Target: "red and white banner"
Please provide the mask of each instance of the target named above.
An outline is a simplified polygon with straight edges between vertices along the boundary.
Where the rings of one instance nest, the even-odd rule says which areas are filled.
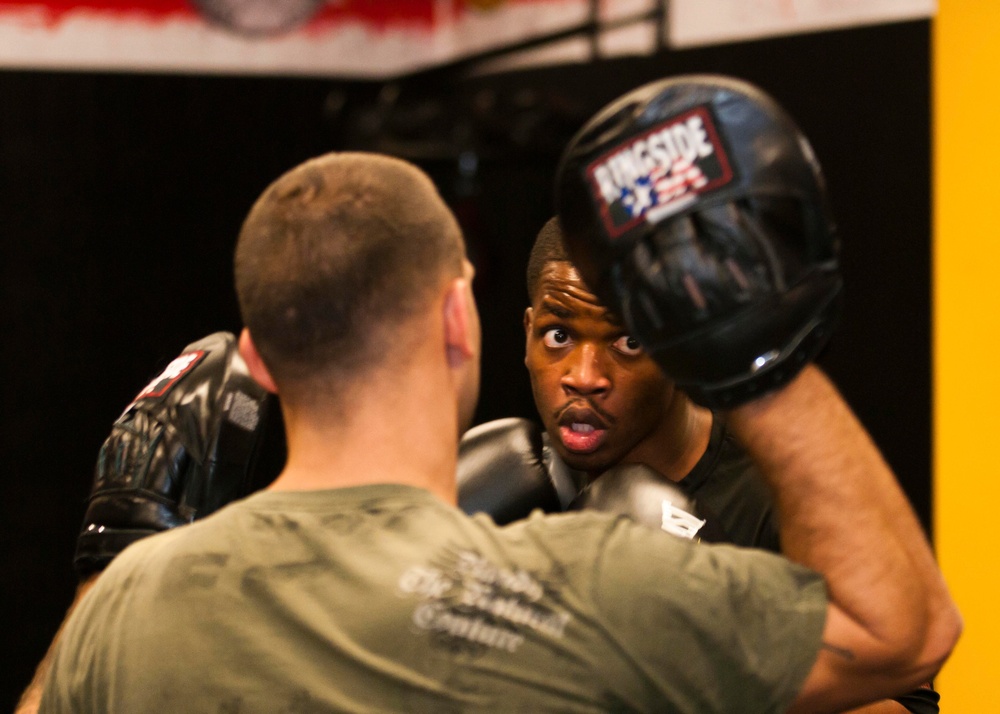
[[[591,0],[156,0],[138,1],[116,0],[0,0],[0,67],[14,68],[170,72],[305,75],[358,78],[387,78],[584,27],[591,19]],[[529,64],[574,61],[625,54],[646,54],[665,44],[682,46],[903,19],[933,14],[935,0],[621,0],[599,1],[596,37],[581,33],[493,63],[494,70]],[[255,22],[272,22],[285,11],[298,16],[292,29],[275,33],[245,32]],[[233,31],[234,18],[244,20],[243,31]],[[661,21],[668,7],[671,14],[668,24]],[[671,29],[661,41],[665,24]]]
[[[573,26],[587,18],[588,0],[330,0],[322,3],[307,23],[289,32],[263,36],[245,35],[208,21],[189,0],[152,0],[132,2],[121,0],[60,1],[0,0],[0,66],[29,68],[260,74],[281,74],[381,78],[421,69]],[[253,5],[245,0],[205,0],[202,5]]]

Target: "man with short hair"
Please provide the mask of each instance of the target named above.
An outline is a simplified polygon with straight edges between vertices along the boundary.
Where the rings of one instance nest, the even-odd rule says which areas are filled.
[[[599,513],[538,516],[502,529],[485,516],[469,518],[455,507],[457,437],[469,425],[478,389],[480,334],[468,263],[457,224],[425,175],[407,163],[375,155],[335,154],[304,163],[266,189],[243,225],[236,253],[236,284],[245,325],[239,348],[253,378],[280,395],[289,451],[286,466],[272,486],[193,524],[141,540],[117,556],[73,613],[56,648],[40,711],[412,711],[437,710],[834,712],[911,688],[933,676],[956,642],[961,622],[902,491],[863,429],[818,367],[810,366],[776,392],[728,411],[728,422],[776,493],[785,550],[797,564],[770,554],[670,538],[625,519]]]
[[[558,218],[553,218],[541,229],[528,261],[527,284],[531,305],[525,312],[526,360],[535,402],[552,446],[581,489],[610,468],[629,463],[646,464],[664,478],[681,485],[721,527],[727,542],[779,551],[778,536],[771,499],[753,463],[734,440],[721,415],[696,404],[665,375],[639,343],[589,289],[566,254]]]

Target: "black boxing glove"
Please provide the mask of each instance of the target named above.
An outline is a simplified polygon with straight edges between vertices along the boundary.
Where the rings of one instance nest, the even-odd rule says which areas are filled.
[[[556,456],[548,446],[546,434],[538,424],[522,418],[506,418],[485,423],[470,429],[460,440],[457,470],[458,506],[467,513],[488,513],[500,526],[527,517],[535,508],[547,512],[560,512],[578,490],[560,459],[555,465]]]
[[[251,378],[238,352],[237,339],[232,333],[218,332],[189,345],[159,376],[143,389],[114,424],[98,455],[92,490],[73,562],[81,578],[103,568],[127,545],[146,536],[198,519],[270,482],[277,472],[269,460],[265,469],[258,457],[268,431],[265,427],[275,399]]]
[[[653,469],[643,464],[622,464],[608,470],[584,488],[569,506],[569,510],[595,510],[628,516],[634,521],[681,537],[699,541],[720,543],[728,540],[714,515],[697,504],[683,489]]]
[[[687,76],[655,82],[632,91],[604,108],[581,129],[564,152],[557,174],[557,208],[568,251],[589,287],[617,314],[675,382],[702,406],[730,408],[789,382],[825,344],[840,309],[841,279],[838,269],[838,246],[820,169],[806,139],[783,110],[770,97],[745,82],[718,76]]]

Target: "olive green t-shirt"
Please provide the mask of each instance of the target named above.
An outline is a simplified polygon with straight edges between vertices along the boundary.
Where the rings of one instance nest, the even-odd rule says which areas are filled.
[[[58,645],[40,712],[204,713],[347,712],[726,712],[782,712],[792,700],[817,656],[826,610],[825,586],[819,575],[767,553],[693,543],[602,513],[540,514],[502,529],[485,516],[471,518],[415,487],[385,485],[312,492],[263,492],[232,504],[202,521],[139,541],[116,558],[74,612]]]

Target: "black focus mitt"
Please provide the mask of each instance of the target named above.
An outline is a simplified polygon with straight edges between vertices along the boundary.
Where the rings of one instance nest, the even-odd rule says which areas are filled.
[[[565,150],[556,176],[557,211],[570,255],[587,284],[626,324],[673,380],[701,405],[730,408],[786,383],[824,346],[839,312],[842,281],[838,269],[838,246],[820,168],[806,139],[777,102],[750,84],[726,77],[695,75],[654,82],[626,94],[600,111],[578,132]]]
[[[127,545],[146,536],[203,517],[222,506],[267,484],[277,472],[258,469],[258,456],[275,399],[251,378],[238,351],[237,338],[230,333],[218,332],[189,345],[132,402],[114,424],[99,453],[83,526],[77,541],[74,565],[81,578],[103,568]]]

